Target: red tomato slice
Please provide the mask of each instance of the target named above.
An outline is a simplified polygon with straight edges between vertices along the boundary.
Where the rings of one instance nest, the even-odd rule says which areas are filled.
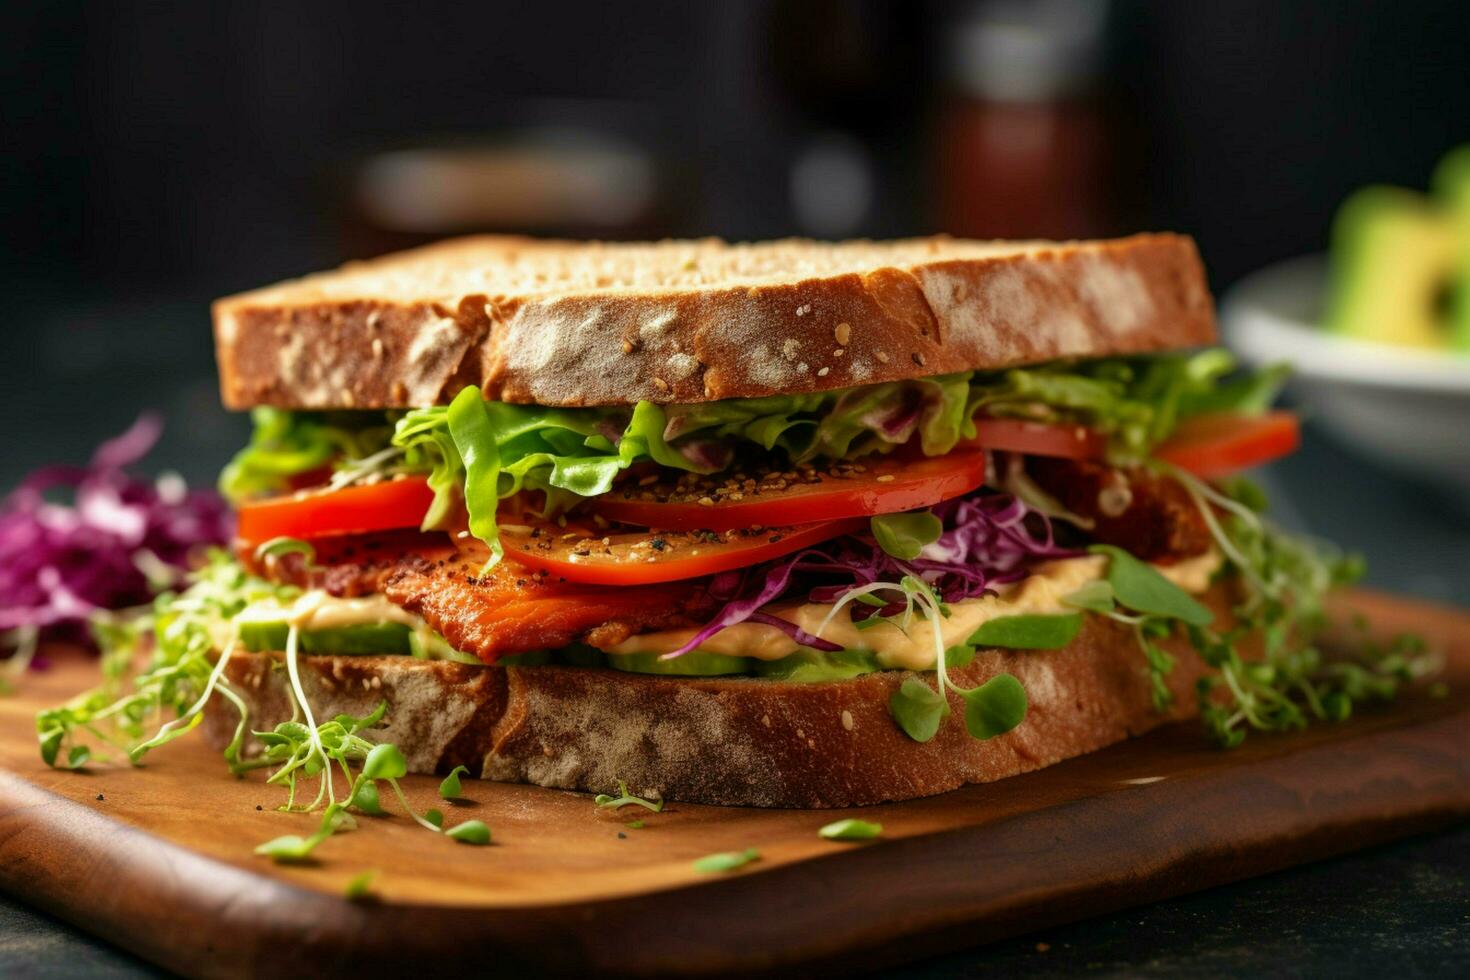
[[[1153,455],[1206,479],[1221,477],[1287,455],[1300,446],[1299,422],[1294,414],[1284,411],[1272,411],[1256,417],[1222,413],[1199,416],[1181,423],[1167,441],[1156,449]]]
[[[423,476],[409,476],[392,480],[331,491],[305,492],[243,504],[239,509],[238,536],[246,541],[256,544],[281,536],[303,539],[419,526],[433,501],[434,493]]]
[[[712,531],[686,532],[681,531],[618,533],[587,526],[560,526],[550,522],[514,523],[507,516],[498,527],[506,556],[519,564],[560,576],[571,582],[605,585],[641,585],[702,577],[767,561],[866,527],[867,521],[861,518],[824,522],[794,527],[765,527],[759,533],[746,528],[718,533]]]
[[[906,511],[929,506],[967,493],[982,485],[986,475],[986,455],[967,449],[936,458],[881,457],[834,464],[825,471],[798,472],[794,481],[777,472],[762,475],[752,490],[737,477],[734,490],[729,487],[725,475],[710,477],[708,485],[661,482],[648,485],[630,484],[595,499],[591,507],[603,517],[620,522],[669,530],[743,530],[757,526],[787,526]]]
[[[976,437],[963,445],[981,449],[1006,451],[1032,455],[1088,460],[1103,458],[1107,447],[1107,439],[1103,434],[1080,425],[1063,425],[1012,419],[979,417],[975,419]]]

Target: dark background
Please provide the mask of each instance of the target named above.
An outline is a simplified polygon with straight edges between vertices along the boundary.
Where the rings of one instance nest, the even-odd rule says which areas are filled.
[[[4,155],[0,161],[1,275],[9,321],[0,330],[0,411],[9,423],[0,483],[57,455],[76,456],[145,405],[164,408],[175,425],[160,460],[206,479],[244,431],[213,405],[207,300],[399,244],[362,216],[355,183],[374,154],[390,149],[476,144],[549,124],[601,134],[635,147],[655,172],[652,203],[626,223],[544,222],[528,230],[626,237],[715,234],[738,239],[793,234],[886,235],[998,231],[957,221],[940,185],[948,121],[983,99],[954,67],[953,47],[978,5],[801,0],[705,3],[599,2],[373,4],[334,2],[10,4],[0,23]],[[1350,188],[1375,180],[1421,186],[1440,153],[1470,136],[1470,4],[1448,0],[1311,4],[1268,0],[1180,3],[1053,4],[1063,31],[1095,15],[1104,19],[1097,49],[1066,54],[1072,64],[1098,58],[1079,91],[1048,104],[1078,103],[1103,133],[1074,154],[1092,176],[1090,228],[1047,227],[1044,216],[1009,233],[1039,235],[1173,228],[1197,236],[1217,289],[1271,260],[1322,248],[1333,207]],[[815,222],[793,205],[793,172],[805,155],[830,145],[865,162],[871,204],[855,218]],[[970,175],[971,210],[1006,206],[993,172]]]

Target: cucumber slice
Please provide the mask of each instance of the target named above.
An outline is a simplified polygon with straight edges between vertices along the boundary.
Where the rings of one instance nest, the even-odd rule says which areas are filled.
[[[747,658],[702,652],[697,650],[669,660],[662,660],[660,654],[654,653],[620,654],[607,654],[607,665],[615,669],[635,673],[683,676],[713,676],[743,674],[750,672],[752,660]]]
[[[555,651],[554,657],[555,663],[578,667],[603,667],[607,665],[607,656],[599,649],[583,644],[573,644]]]
[[[764,678],[799,683],[810,683],[848,679],[881,669],[874,653],[867,650],[844,650],[829,653],[815,650],[806,650],[780,659],[768,661],[754,661],[754,673]]]
[[[410,651],[410,628],[400,623],[367,623],[319,630],[301,631],[298,638],[300,652],[312,654],[360,655],[407,655]],[[285,650],[289,626],[283,622],[248,622],[240,624],[240,640],[245,649],[252,652],[281,651]]]
[[[552,658],[551,652],[546,650],[538,650],[503,656],[496,662],[496,666],[540,666],[551,662]]]

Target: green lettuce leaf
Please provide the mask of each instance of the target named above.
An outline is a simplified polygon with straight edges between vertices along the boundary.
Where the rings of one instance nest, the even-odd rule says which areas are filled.
[[[333,463],[344,480],[369,472],[425,472],[436,497],[423,526],[428,529],[448,528],[465,508],[473,533],[498,550],[495,515],[499,500],[525,489],[545,492],[548,515],[611,489],[618,474],[634,464],[650,461],[669,469],[709,474],[726,468],[742,445],[780,453],[793,462],[886,453],[915,438],[927,455],[942,455],[973,434],[976,414],[1085,425],[1107,433],[1115,461],[1142,459],[1184,419],[1205,411],[1262,411],[1282,381],[1282,369],[1232,378],[1235,360],[1222,349],[1197,353],[1059,363],[999,372],[963,373],[831,391],[671,406],[643,402],[631,407],[556,408],[485,401],[477,387],[463,389],[452,404],[400,413],[295,413],[259,408],[252,442],[226,469],[221,485],[232,498],[285,489],[291,476]]]
[[[230,500],[237,501],[253,495],[278,492],[287,488],[291,477],[329,465],[335,460],[356,460],[365,458],[387,447],[394,431],[393,420],[381,413],[363,412],[296,412],[264,406],[252,409],[253,430],[250,443],[226,465],[219,478],[219,490]]]
[[[1117,463],[1143,459],[1185,419],[1208,412],[1231,411],[1255,415],[1266,409],[1284,382],[1288,368],[1279,364],[1257,374],[1244,373],[1227,380],[1238,368],[1233,355],[1222,349],[1210,349],[1190,354],[1172,354],[1053,364],[973,377],[968,414],[983,410],[988,414],[1050,422],[1079,423],[1110,436],[1110,454]]]

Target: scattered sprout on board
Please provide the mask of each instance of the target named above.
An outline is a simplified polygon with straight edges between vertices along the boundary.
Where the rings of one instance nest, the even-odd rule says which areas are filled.
[[[607,794],[599,794],[594,799],[595,806],[616,811],[627,805],[637,805],[655,813],[662,812],[664,805],[663,799],[651,800],[645,799],[630,793],[625,781],[617,780],[619,795],[615,797]]]
[[[307,836],[285,835],[261,844],[255,852],[281,862],[310,861],[317,847],[337,833],[356,829],[356,815],[385,815],[381,787],[386,784],[406,814],[423,828],[466,844],[488,844],[491,832],[480,820],[467,821],[445,830],[440,811],[415,812],[398,782],[407,772],[407,763],[396,745],[368,740],[362,733],[382,725],[388,708],[386,700],[364,717],[343,714],[318,721],[306,699],[299,675],[299,630],[293,625],[287,633],[285,660],[294,717],[267,731],[250,730],[247,707],[228,679],[226,668],[239,644],[232,618],[248,605],[266,599],[289,604],[300,590],[252,577],[224,551],[215,551],[182,592],[160,595],[150,615],[101,623],[95,628],[103,654],[103,684],[37,716],[38,743],[47,764],[74,768],[115,751],[140,766],[150,751],[190,732],[202,722],[204,706],[217,694],[235,707],[240,718],[223,756],[234,774],[269,768],[268,783],[286,790],[282,812],[322,812],[316,831]],[[440,785],[446,798],[459,795],[459,769]],[[260,742],[264,750],[252,759],[242,754],[247,732]],[[222,637],[227,637],[217,658],[210,660]],[[89,739],[103,748],[95,755]],[[140,670],[131,668],[146,656]]]
[[[829,823],[819,829],[818,835],[826,840],[847,841],[871,840],[882,836],[883,828],[881,823],[865,821],[860,819],[848,818]]]
[[[702,873],[724,873],[733,871],[759,860],[761,856],[756,848],[748,848],[742,851],[720,852],[704,856],[694,861],[692,866],[695,871]]]

